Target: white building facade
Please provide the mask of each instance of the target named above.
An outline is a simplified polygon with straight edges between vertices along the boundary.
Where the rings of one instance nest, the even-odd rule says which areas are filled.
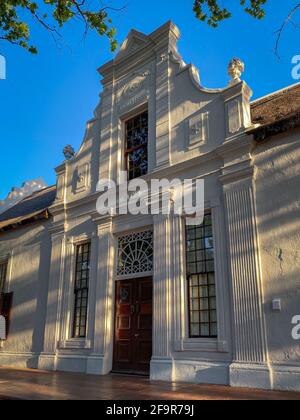
[[[8,336],[0,351],[0,364],[5,365],[106,375],[113,371],[140,374],[149,373],[152,380],[221,384],[245,387],[300,390],[300,349],[293,321],[300,312],[299,168],[300,164],[299,130],[296,113],[276,131],[273,124],[260,124],[254,121],[253,112],[256,107],[263,108],[270,98],[251,104],[252,90],[239,78],[242,68],[238,60],[234,61],[230,72],[233,80],[223,89],[213,90],[202,88],[196,67],[184,63],[177,49],[179,29],[170,21],[148,36],[132,30],[116,58],[99,69],[102,79],[103,91],[93,119],[88,122],[85,139],[79,151],[57,168],[57,187],[49,191],[56,197],[42,214],[32,210],[28,224],[19,216],[8,224],[0,219],[0,266],[2,270],[2,293],[12,295]],[[153,179],[205,179],[205,217],[202,226],[188,227],[184,215],[100,215],[95,208],[99,194],[96,189],[99,180],[108,179],[120,184],[120,173],[127,170],[130,179],[142,179],[149,182]]]

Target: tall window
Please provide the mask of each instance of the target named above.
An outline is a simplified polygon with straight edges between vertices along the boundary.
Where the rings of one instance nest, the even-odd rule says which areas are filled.
[[[0,262],[0,294],[5,292],[5,285],[7,274],[7,270],[8,262],[6,261],[2,262]]]
[[[186,232],[187,238],[187,268],[189,296],[189,325],[191,338],[217,338],[217,332],[216,292],[215,281],[214,256],[214,248],[211,213],[205,215],[204,221],[201,226],[187,226]]]
[[[73,333],[73,338],[86,338],[87,316],[89,285],[90,259],[90,254],[91,246],[90,242],[77,246],[76,265],[75,288],[75,301],[74,310]]]
[[[148,110],[138,116],[126,122],[125,127],[126,144],[125,149],[125,154],[126,168],[128,172],[128,179],[131,180],[144,175],[148,173]]]

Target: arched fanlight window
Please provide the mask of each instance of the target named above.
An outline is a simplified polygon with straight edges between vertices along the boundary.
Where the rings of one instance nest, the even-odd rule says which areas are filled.
[[[153,231],[144,231],[123,236],[118,239],[118,259],[117,276],[125,276],[133,274],[146,273],[152,272],[153,268]]]

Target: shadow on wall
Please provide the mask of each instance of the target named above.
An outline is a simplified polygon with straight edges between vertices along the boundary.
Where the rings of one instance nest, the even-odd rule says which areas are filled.
[[[50,236],[47,230],[50,222],[40,225],[34,223],[28,227],[9,232],[4,233],[6,249],[10,247],[15,250],[12,257],[12,271],[9,286],[10,291],[14,291],[14,300],[11,315],[10,332],[7,340],[2,350],[2,353],[10,352],[20,354],[38,353],[43,349],[45,316],[47,308],[47,297],[49,273],[51,246]],[[19,239],[21,233],[26,237],[27,233],[31,236],[27,242],[20,247]],[[28,367],[34,367],[34,361],[31,361]],[[29,233],[31,229],[34,229],[34,234]],[[19,246],[13,246],[16,241]]]
[[[299,188],[300,180],[300,162],[299,131],[294,130],[285,135],[279,135],[257,146],[254,157],[258,170],[256,185],[256,199],[258,223],[265,303],[264,309],[267,317],[267,331],[270,359],[273,361],[300,364],[300,342],[292,339],[292,317],[299,314],[300,290],[299,286],[300,270],[300,192]],[[282,306],[282,312],[272,310],[272,300],[281,298]]]

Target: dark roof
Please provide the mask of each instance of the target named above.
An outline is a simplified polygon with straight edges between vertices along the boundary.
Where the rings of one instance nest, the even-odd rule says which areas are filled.
[[[6,230],[12,227],[31,222],[31,221],[39,219],[44,219],[48,217],[48,209],[53,203],[55,199],[56,195],[56,187],[52,186],[36,192],[19,202],[15,205],[0,215],[0,231]]]
[[[255,124],[265,125],[269,125],[294,116],[300,113],[300,83],[289,87],[280,91],[260,99],[252,103],[251,106],[252,122]]]

